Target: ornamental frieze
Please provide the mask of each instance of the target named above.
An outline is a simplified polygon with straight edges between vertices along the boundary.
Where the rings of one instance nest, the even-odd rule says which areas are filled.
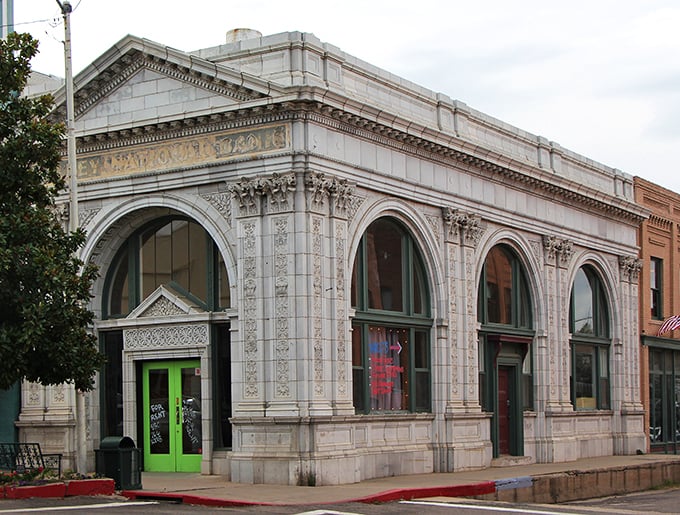
[[[97,155],[83,155],[78,157],[77,167],[79,180],[86,180],[165,171],[180,168],[192,167],[222,161],[284,151],[290,148],[290,127],[284,123],[245,130],[243,129],[197,137],[177,138],[162,142],[105,152]]]

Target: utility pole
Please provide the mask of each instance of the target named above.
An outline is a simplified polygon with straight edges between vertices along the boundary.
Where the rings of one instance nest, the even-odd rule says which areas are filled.
[[[67,115],[67,161],[70,179],[69,204],[69,230],[72,232],[77,230],[79,225],[78,214],[78,202],[77,179],[75,125],[73,79],[71,51],[70,16],[73,8],[68,0],[56,0],[63,14],[65,31],[64,51],[65,57],[65,84]],[[76,467],[77,472],[83,474],[87,473],[87,445],[86,436],[87,426],[85,404],[85,394],[81,391],[76,391],[75,421],[76,443],[75,447]]]

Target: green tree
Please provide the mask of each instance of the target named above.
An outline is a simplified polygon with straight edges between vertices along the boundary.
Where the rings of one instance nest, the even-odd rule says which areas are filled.
[[[59,171],[64,132],[64,124],[56,124],[47,119],[54,103],[50,95],[28,98],[19,94],[25,89],[30,72],[30,61],[37,52],[38,43],[30,35],[13,33],[0,43],[0,388],[7,388],[22,378],[44,384],[73,383],[78,390],[92,390],[94,374],[103,365],[103,357],[98,351],[96,339],[87,329],[93,318],[93,313],[87,309],[92,282],[98,274],[92,265],[85,266],[75,255],[86,239],[82,230],[67,233],[63,228],[56,213],[55,198],[65,187],[65,182]]]

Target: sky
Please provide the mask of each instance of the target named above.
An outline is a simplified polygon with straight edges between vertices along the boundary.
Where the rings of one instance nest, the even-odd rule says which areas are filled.
[[[676,0],[418,0],[345,0],[341,2],[261,0],[193,0],[187,3],[174,0],[71,0],[72,61],[75,75],[129,33],[184,51],[224,44],[227,30],[248,27],[266,35],[289,31],[308,32],[358,58],[524,130],[543,137],[588,158],[680,193],[680,1]],[[57,0],[15,0],[14,15],[15,31],[29,32],[40,41],[40,53],[31,64],[36,71],[64,77],[64,28]]]

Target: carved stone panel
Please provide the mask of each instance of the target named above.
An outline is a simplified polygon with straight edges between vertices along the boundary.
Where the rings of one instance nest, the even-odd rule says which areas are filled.
[[[185,325],[177,325],[152,327],[145,327],[123,330],[124,346],[124,350],[138,350],[165,349],[175,347],[184,347],[207,346],[209,342],[208,335],[208,324],[189,324]]]

